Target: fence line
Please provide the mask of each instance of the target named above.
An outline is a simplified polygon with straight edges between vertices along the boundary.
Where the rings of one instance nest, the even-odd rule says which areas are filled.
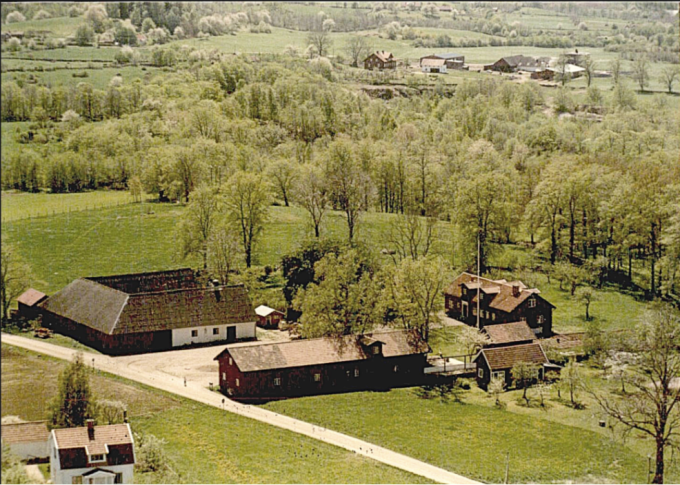
[[[11,222],[35,219],[45,218],[50,216],[54,216],[58,214],[67,214],[101,209],[106,208],[112,208],[138,203],[131,200],[129,201],[120,201],[110,204],[106,204],[100,203],[98,206],[95,202],[90,205],[86,205],[80,208],[66,207],[60,210],[55,208],[49,209],[45,209],[44,213],[40,212],[32,214],[30,213],[24,216],[2,222]],[[146,202],[144,199],[142,202]]]

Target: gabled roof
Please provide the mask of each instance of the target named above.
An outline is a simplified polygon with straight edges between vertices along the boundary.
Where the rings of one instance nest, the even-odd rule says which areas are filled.
[[[400,330],[393,331],[375,332],[364,336],[350,335],[339,338],[322,338],[262,344],[239,344],[227,346],[214,360],[218,360],[223,354],[228,353],[242,372],[247,372],[298,367],[364,360],[370,358],[360,341],[361,337],[368,337],[372,340],[363,340],[369,343],[382,342],[382,356],[387,357],[392,357],[426,353],[430,350],[428,345],[419,338],[415,332]]]
[[[129,425],[127,424],[119,424],[99,426],[94,426],[94,439],[90,439],[87,427],[65,428],[51,430],[55,439],[55,446],[58,450],[80,448],[87,448],[90,454],[96,454],[105,453],[102,450],[109,446],[132,444],[133,440],[131,431]]]
[[[369,58],[374,55],[383,62],[387,62],[391,60],[395,60],[391,52],[385,51],[377,51],[368,56],[370,57]]]
[[[540,290],[533,288],[528,288],[525,284],[520,281],[492,280],[487,278],[479,277],[470,273],[464,272],[457,277],[444,291],[444,294],[460,298],[462,294],[461,286],[464,286],[470,290],[475,290],[479,287],[480,291],[492,298],[488,307],[509,313],[515,310],[516,308],[533,295],[536,296],[540,294]],[[519,293],[516,297],[512,287],[518,287]],[[476,295],[474,295],[471,301],[476,302]],[[554,308],[555,307],[544,299],[543,300],[549,305]]]
[[[23,304],[27,306],[33,306],[45,299],[47,295],[37,290],[30,288],[19,296],[16,301]]]
[[[264,305],[261,305],[256,308],[255,307],[255,312],[258,316],[265,317],[269,316],[270,314],[275,313],[283,314],[283,313],[277,310]]]
[[[483,357],[491,370],[511,369],[516,364],[521,362],[537,364],[550,364],[539,342],[528,344],[483,349],[473,360],[474,362]]]
[[[421,66],[424,67],[439,67],[444,66],[446,62],[445,59],[433,59],[429,58],[431,59],[422,59],[421,62]]]
[[[535,335],[526,322],[520,321],[521,322],[516,322],[501,324],[484,325],[484,330],[490,338],[490,343],[495,344],[501,344],[531,341],[535,340]]]
[[[2,424],[1,429],[1,435],[3,443],[10,444],[36,442],[45,442],[48,440],[49,434],[45,421],[36,421],[34,422],[29,422],[6,424]]]
[[[54,314],[71,320],[109,335],[123,334],[233,323],[252,322],[256,319],[246,289],[242,286],[196,287],[193,281],[188,282],[189,288],[181,288],[181,283],[173,284],[174,289],[141,293],[128,293],[104,284],[106,278],[79,278],[40,304],[40,307]],[[109,283],[114,287],[130,289],[129,284],[110,283],[118,277],[108,277]],[[157,287],[157,280],[150,286],[142,285],[142,288]],[[151,278],[144,274],[148,284]]]
[[[515,55],[513,56],[507,56],[500,59],[503,60],[511,67],[537,67],[543,65],[547,65],[551,59],[547,57],[536,57],[520,55]]]

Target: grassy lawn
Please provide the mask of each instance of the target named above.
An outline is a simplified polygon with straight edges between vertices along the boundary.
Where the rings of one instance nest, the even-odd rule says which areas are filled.
[[[118,377],[97,373],[91,376],[91,387],[99,398],[119,400],[127,404],[132,430],[153,434],[168,441],[165,448],[185,483],[428,483],[425,479],[395,469],[312,439],[170,395]],[[2,349],[2,415],[17,415],[27,420],[44,419],[47,402],[56,394],[58,373],[65,366],[65,362],[3,344]],[[144,481],[144,476],[136,476],[137,481]]]
[[[52,18],[39,20],[27,20],[23,22],[18,22],[7,24],[3,23],[0,27],[1,32],[13,31],[11,32],[33,30],[39,30],[50,31],[47,37],[52,38],[65,37],[69,35],[74,34],[78,26],[86,22],[83,17],[78,17],[74,18],[68,17],[56,17]]]
[[[419,399],[412,389],[401,389],[383,393],[368,392],[304,398],[265,404],[266,408],[313,422],[325,427],[350,434],[476,479],[498,483],[503,481],[507,454],[510,462],[509,483],[546,483],[557,482],[588,483],[641,483],[646,481],[647,457],[600,433],[535,416],[494,409],[491,401],[479,390],[467,391],[464,404]],[[479,396],[473,399],[466,396],[475,393]],[[591,415],[592,411],[580,411]],[[504,398],[513,398],[511,393]]]
[[[119,75],[123,78],[124,82],[128,84],[137,79],[148,80],[153,76],[158,69],[151,67],[127,66],[118,66],[114,67],[109,67],[93,69],[85,68],[81,70],[60,70],[37,72],[30,72],[40,83],[49,87],[64,86],[73,86],[83,82],[90,84],[95,88],[103,90],[107,88],[111,80],[114,76]],[[24,72],[7,72],[2,74],[2,82],[14,81],[27,78],[30,73]],[[88,77],[84,78],[74,77],[73,74],[82,72],[84,71],[88,73]]]
[[[45,217],[56,214],[81,211],[90,209],[122,205],[131,203],[132,199],[128,191],[100,191],[76,193],[56,194],[44,193],[32,194],[15,191],[2,191],[1,196],[1,206],[2,222],[7,222],[31,218]]]

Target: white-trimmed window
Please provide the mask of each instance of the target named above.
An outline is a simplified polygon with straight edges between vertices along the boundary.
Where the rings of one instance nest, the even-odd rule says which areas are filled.
[[[235,381],[235,383],[236,387],[240,387],[240,380],[237,378]]]
[[[360,373],[359,369],[357,368],[355,368],[354,372],[354,376],[355,378],[359,377]]]
[[[91,454],[93,455],[88,455],[88,459],[89,463],[93,463],[104,462],[106,461],[106,455],[104,454]]]
[[[220,331],[219,327],[215,327],[214,329],[213,327],[213,335],[219,335]]]
[[[191,333],[191,337],[198,337],[198,330],[192,330]]]
[[[537,303],[535,298],[531,298],[528,300],[529,302],[528,304],[529,308],[535,308]]]
[[[314,376],[314,381],[316,382],[320,382],[321,380],[321,374],[319,373],[315,373]]]
[[[526,322],[527,321],[526,317],[520,317],[520,321],[522,322]]]
[[[274,377],[274,385],[276,386],[280,386],[281,384],[281,379],[280,377],[276,377],[275,379]]]
[[[537,323],[542,324],[545,322],[545,318],[544,315],[538,315],[537,318]]]
[[[224,382],[227,378],[226,375],[227,374],[223,372],[222,375],[222,379]]]
[[[229,360],[229,364],[230,366],[233,365],[233,360],[230,356]]]
[[[479,378],[483,378],[484,376],[484,370],[483,368],[479,368],[478,371],[478,376]]]
[[[373,354],[379,354],[380,350],[379,346],[377,345],[376,344],[373,348]]]
[[[495,321],[496,317],[496,316],[495,312],[492,312],[491,315],[491,319]]]
[[[393,369],[393,370],[396,374],[399,370],[399,366],[397,365],[395,365]]]
[[[477,308],[478,307],[474,306],[472,312],[472,313],[475,317],[477,314]]]
[[[505,372],[503,371],[494,371],[496,372],[492,372],[492,379],[495,379],[504,380],[505,376]]]

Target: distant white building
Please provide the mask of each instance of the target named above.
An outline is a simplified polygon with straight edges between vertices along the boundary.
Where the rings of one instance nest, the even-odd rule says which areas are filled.
[[[133,438],[129,423],[101,426],[94,426],[94,421],[89,419],[87,427],[53,429],[49,437],[49,445],[51,480],[53,484],[128,484],[133,483],[133,473],[135,458]]]
[[[38,421],[36,422],[25,422],[6,424],[2,424],[2,446],[7,445],[10,449],[12,453],[22,460],[29,461],[39,461],[46,460],[49,456],[48,440],[49,434],[45,421]]]
[[[425,58],[427,59],[422,59],[420,64],[422,72],[427,73],[447,73],[447,68],[445,59],[429,59]]]

